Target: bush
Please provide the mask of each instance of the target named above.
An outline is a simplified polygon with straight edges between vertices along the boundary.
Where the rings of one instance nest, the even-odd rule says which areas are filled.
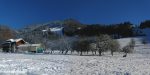
[[[132,53],[133,51],[133,49],[131,49],[130,45],[126,45],[128,46],[123,47],[123,52],[128,53]]]
[[[131,39],[131,40],[128,45],[127,44],[124,48],[123,46],[123,52],[128,53],[132,53],[134,49],[135,43],[134,39]]]

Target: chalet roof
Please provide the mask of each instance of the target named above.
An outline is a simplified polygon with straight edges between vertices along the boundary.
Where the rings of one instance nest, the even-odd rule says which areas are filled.
[[[18,38],[20,39],[15,39],[15,43],[16,42],[23,40],[25,42],[22,38]]]
[[[15,42],[18,42],[22,40],[23,41],[26,43],[22,38],[18,38],[20,39],[9,39],[5,41]]]

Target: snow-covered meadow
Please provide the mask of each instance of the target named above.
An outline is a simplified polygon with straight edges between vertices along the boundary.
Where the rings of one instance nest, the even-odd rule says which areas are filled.
[[[135,50],[133,54],[128,54],[128,56],[124,58],[123,55],[123,53],[115,53],[114,56],[111,56],[111,54],[109,52],[104,54],[103,56],[81,56],[73,54],[74,55],[64,55],[52,54],[54,55],[46,54],[26,54],[0,53],[0,75],[150,75],[150,44],[144,45],[139,42],[139,39],[135,38],[136,42]],[[119,40],[123,45],[131,38],[126,38],[125,39],[121,39]]]

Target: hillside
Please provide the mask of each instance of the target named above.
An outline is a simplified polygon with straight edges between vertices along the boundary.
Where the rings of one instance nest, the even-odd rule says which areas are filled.
[[[78,28],[81,28],[87,25],[83,25],[79,22],[73,19],[65,19],[67,20],[58,21],[54,21],[45,23],[39,24],[28,25],[22,29],[19,29],[20,34],[21,33],[25,33],[24,32],[26,33],[36,31],[41,31],[49,28],[62,27],[64,28],[64,31],[68,32],[68,30],[74,31],[75,30]]]
[[[150,28],[147,28],[143,29],[143,34],[144,32],[146,36],[145,39],[149,41],[147,42],[150,42]]]

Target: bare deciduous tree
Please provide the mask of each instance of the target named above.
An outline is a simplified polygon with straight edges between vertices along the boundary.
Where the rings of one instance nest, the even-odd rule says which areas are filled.
[[[97,47],[99,54],[100,57],[102,54],[102,52],[107,51],[109,48],[110,36],[106,35],[100,35],[97,39],[97,44],[96,42],[97,46]]]

